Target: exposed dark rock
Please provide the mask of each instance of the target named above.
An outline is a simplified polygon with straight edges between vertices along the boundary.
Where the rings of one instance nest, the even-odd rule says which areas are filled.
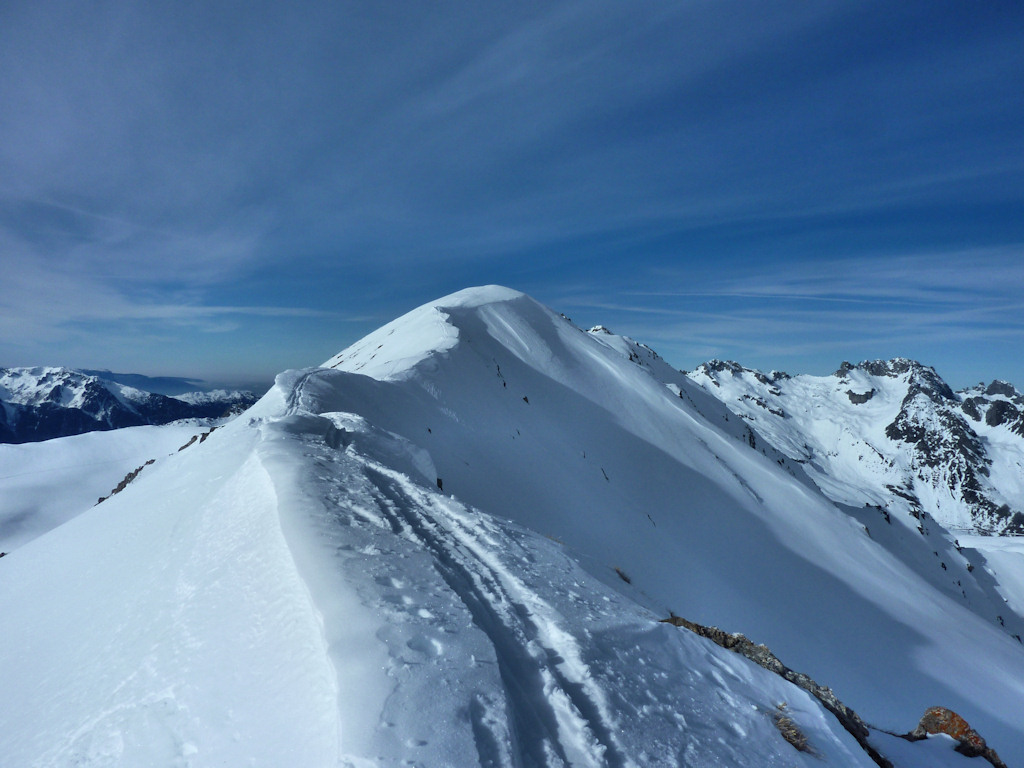
[[[746,368],[738,363],[730,360],[725,361],[717,359],[713,359],[702,364],[696,368],[694,372],[704,372],[716,386],[720,386],[716,380],[714,374],[727,372],[734,376],[747,373],[760,383],[770,387],[769,391],[774,395],[782,395],[781,391],[773,386],[776,382],[791,379],[790,375],[781,371],[772,371],[767,374],[758,370]]]
[[[156,459],[150,459],[144,464],[129,472],[108,495],[98,499],[97,504],[101,503],[124,490],[131,482],[133,482],[146,466],[152,465]]]
[[[863,404],[872,399],[876,392],[874,388],[865,393],[855,393],[851,390],[847,390],[846,393],[851,403],[856,405]]]
[[[970,428],[966,421],[955,412],[950,410],[926,411],[913,402],[918,393],[911,393],[905,398],[899,413],[893,422],[886,427],[886,435],[891,439],[914,444],[923,464],[930,467],[938,466],[940,462],[956,454],[966,457],[972,464],[985,465],[991,463],[985,455],[984,449],[979,439]]]
[[[199,434],[191,436],[190,440],[178,448],[178,452],[182,451],[189,447],[197,441],[199,437]]]
[[[751,401],[752,402],[761,408],[781,418],[785,418],[786,416],[785,412],[780,408],[773,408],[764,400],[762,398],[754,397],[748,394],[743,394],[740,399]]]
[[[733,361],[725,361],[717,359],[713,359],[700,365],[697,370],[703,369],[705,373],[709,375],[713,373],[721,373],[727,371],[734,375],[743,371],[743,367]]]
[[[1021,413],[1014,405],[1007,401],[1003,400],[995,400],[988,408],[985,415],[985,421],[988,426],[993,427],[999,426],[1020,419]]]
[[[1017,395],[1017,391],[1012,384],[1001,380],[993,380],[985,390],[985,395],[1003,395],[1012,398]]]
[[[961,406],[961,410],[968,416],[976,422],[981,420],[981,414],[978,407],[980,405],[988,402],[984,400],[976,397],[972,397],[964,400]]]

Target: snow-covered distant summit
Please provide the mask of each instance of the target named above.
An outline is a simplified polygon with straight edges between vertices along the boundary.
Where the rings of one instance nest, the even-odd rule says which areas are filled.
[[[954,531],[993,533],[1024,533],[1024,400],[1013,386],[1003,382],[954,393],[933,368],[906,358],[843,363],[831,377],[768,375],[731,362],[711,361],[696,368],[689,377],[749,422],[778,450],[802,464],[821,489],[834,500],[857,506],[869,504],[919,517],[929,515]]]
[[[222,416],[231,409],[250,406],[256,399],[252,393],[242,392],[199,393],[193,396],[167,397],[63,367],[0,368],[0,443],[16,443],[33,442],[93,431],[164,423],[187,418],[212,418]]]
[[[229,412],[236,413],[254,403],[257,399],[254,393],[247,391],[219,389],[214,389],[207,391],[200,391],[183,393],[172,397],[193,406],[200,406],[217,409],[222,413]]]

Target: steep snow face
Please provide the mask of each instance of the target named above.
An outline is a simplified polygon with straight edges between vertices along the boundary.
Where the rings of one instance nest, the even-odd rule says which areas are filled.
[[[13,764],[162,765],[529,765],[860,766],[873,764],[817,702],[779,678],[685,631],[657,622],[670,613],[744,633],[835,690],[872,725],[908,732],[926,707],[939,702],[962,713],[1011,764],[1024,762],[1024,647],[931,584],[819,492],[794,463],[756,441],[745,423],[691,382],[626,340],[585,332],[520,293],[494,287],[464,291],[413,311],[317,368],[281,374],[273,390],[239,420],[141,474],[124,492],[0,560],[0,610],[10,628],[0,649],[0,753]],[[796,752],[773,724],[782,703],[809,739],[814,754]],[[957,764],[915,758],[900,765]]]
[[[151,424],[163,424],[179,419],[220,417],[231,408],[248,407],[256,400],[252,393],[204,393],[191,397],[172,398],[148,392],[65,368],[39,367],[0,369],[0,443],[21,443],[45,440],[88,432]]]
[[[689,377],[749,422],[776,448],[803,465],[814,481],[832,500],[856,506],[870,505],[923,519],[928,514],[951,531],[969,533],[1024,533],[1024,480],[1024,429],[1019,410],[1024,400],[1010,385],[996,381],[987,389],[954,394],[933,369],[903,358],[888,361],[868,361],[855,366],[846,363],[830,377],[764,374],[729,362],[713,361],[699,366]]]

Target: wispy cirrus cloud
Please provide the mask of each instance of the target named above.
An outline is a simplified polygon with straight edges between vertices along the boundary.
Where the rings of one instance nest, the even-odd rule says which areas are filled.
[[[732,266],[728,269],[659,270],[660,290],[634,289],[612,297],[595,291],[565,296],[566,305],[614,320],[618,330],[647,341],[682,365],[692,365],[708,357],[726,357],[759,367],[791,368],[797,371],[824,371],[835,367],[842,359],[911,356],[943,369],[965,382],[983,374],[969,367],[986,349],[1003,359],[1008,349],[1024,350],[1024,245],[1007,248],[819,260],[808,263]],[[1004,376],[1012,376],[1012,366],[1004,366]]]
[[[966,258],[1013,264],[1014,253],[982,250],[1024,241],[1019,125],[1024,106],[1015,76],[1024,38],[1019,9],[1005,4],[935,10],[920,4],[781,1],[770,8],[732,0],[628,7],[616,2],[566,0],[486,6],[470,2],[395,6],[310,1],[197,6],[188,13],[158,4],[7,3],[0,16],[0,226],[2,357],[15,344],[42,352],[75,330],[82,353],[106,333],[136,334],[140,322],[177,341],[184,362],[193,331],[219,332],[250,352],[251,365],[273,366],[265,349],[273,317],[289,332],[338,344],[361,323],[299,323],[301,308],[379,320],[469,284],[501,282],[528,289],[561,308],[567,285],[590,282],[604,304],[649,309],[622,317],[671,319],[670,311],[687,304],[718,320],[715,349],[762,337],[777,323],[774,343],[797,344],[801,317],[782,314],[800,306],[863,308],[864,335],[886,332],[872,317],[887,305],[955,308],[959,300],[1011,307],[1009,293],[984,285],[988,266],[973,272],[927,256],[961,243]],[[680,316],[690,333],[713,338],[698,316]],[[808,343],[819,343],[831,320],[847,323],[830,311]]]

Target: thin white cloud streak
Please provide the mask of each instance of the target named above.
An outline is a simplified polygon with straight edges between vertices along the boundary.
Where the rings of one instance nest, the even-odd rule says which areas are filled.
[[[769,268],[716,265],[715,270],[659,271],[657,276],[665,290],[629,290],[613,296],[583,285],[559,303],[573,313],[584,311],[618,331],[648,343],[676,364],[691,366],[710,357],[728,357],[748,364],[802,371],[832,369],[843,359],[900,355],[918,356],[924,363],[942,363],[962,377],[982,375],[985,371],[967,372],[965,362],[976,358],[978,350],[1024,350],[1024,248],[1015,247],[922,255],[889,256],[825,261],[813,272],[798,264],[774,264]],[[633,301],[617,301],[618,296],[629,296]],[[686,286],[675,291],[672,284]]]
[[[120,290],[101,276],[97,277],[81,269],[55,270],[47,263],[8,252],[4,279],[0,284],[0,337],[6,345],[36,344],[65,339],[83,323],[161,323],[211,332],[230,330],[232,326],[224,320],[231,317],[322,318],[357,322],[363,318],[349,317],[339,312],[297,307],[205,304],[194,299],[186,301],[147,300],[137,292]]]
[[[764,267],[746,265],[712,274],[700,271],[659,270],[657,274],[663,281],[686,284],[686,290],[634,291],[630,294],[656,298],[715,296],[789,300],[798,299],[858,302],[896,302],[910,304],[949,304],[990,300],[994,297],[1015,297],[1024,293],[1024,244],[1003,247],[942,253],[822,259],[810,263],[775,261]]]

